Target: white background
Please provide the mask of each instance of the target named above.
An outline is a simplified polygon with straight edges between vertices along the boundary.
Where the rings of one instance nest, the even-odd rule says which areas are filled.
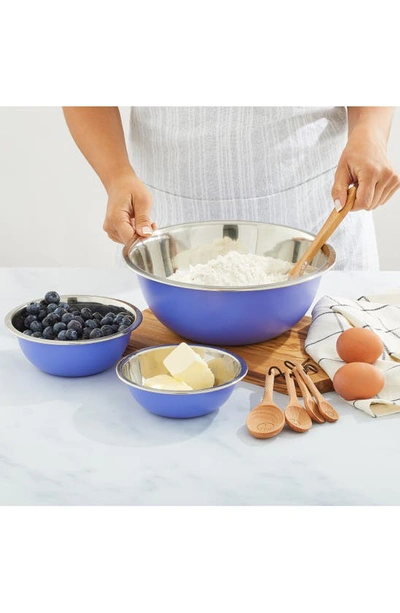
[[[0,107],[0,191],[1,198],[0,249],[0,266],[14,266],[113,267],[118,265],[118,248],[106,235],[102,229],[106,200],[104,188],[92,169],[77,148],[69,133],[60,107]],[[389,202],[374,213],[380,258],[381,270],[400,270],[400,251],[397,247],[397,230],[400,219],[400,190]],[[393,123],[389,145],[389,156],[393,166],[400,172],[400,113],[398,108]],[[125,128],[128,122],[129,107],[121,107]]]

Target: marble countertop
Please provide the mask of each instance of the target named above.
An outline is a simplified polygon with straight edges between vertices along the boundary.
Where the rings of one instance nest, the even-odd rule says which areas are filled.
[[[0,329],[0,505],[400,505],[400,414],[375,419],[351,407],[333,392],[325,395],[341,415],[335,424],[315,424],[308,433],[301,435],[286,429],[275,439],[254,440],[245,429],[247,412],[261,400],[261,388],[245,383],[239,384],[226,404],[209,416],[188,420],[171,420],[150,414],[138,405],[117,378],[113,369],[92,377],[72,379],[53,377],[37,370],[23,355],[16,340],[3,325]],[[127,269],[0,269],[1,291],[0,315],[3,319],[7,312],[20,303],[40,296],[50,289],[65,293],[87,293],[122,298],[142,308],[147,307],[133,273]],[[356,298],[364,294],[380,293],[400,286],[400,272],[360,273],[329,272],[322,279],[317,298],[324,294]],[[276,393],[275,401],[283,408],[286,397]]]

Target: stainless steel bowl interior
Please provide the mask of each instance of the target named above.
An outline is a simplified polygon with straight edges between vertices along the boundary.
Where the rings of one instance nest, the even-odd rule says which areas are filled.
[[[138,308],[131,304],[121,300],[101,296],[83,295],[60,295],[61,302],[65,302],[72,306],[79,303],[80,307],[96,308],[100,313],[105,315],[110,310],[116,312],[122,308],[128,311],[134,318],[132,325],[122,332],[96,339],[90,339],[74,341],[61,341],[36,338],[23,334],[22,329],[23,316],[22,313],[29,303],[28,302],[20,305],[8,313],[5,319],[5,325],[13,334],[23,339],[38,343],[53,344],[62,346],[71,345],[78,345],[103,342],[122,336],[135,327],[142,321],[142,313]],[[39,301],[43,298],[38,298],[28,301],[31,302]]]
[[[281,259],[293,263],[297,262],[314,238],[313,234],[298,229],[280,225],[265,223],[234,221],[191,223],[156,230],[150,238],[135,240],[124,248],[123,255],[128,266],[141,276],[159,280],[167,284],[190,287],[194,286],[167,279],[179,268],[186,269],[191,265],[206,263],[219,254],[223,254],[233,250]],[[327,243],[317,254],[311,262],[312,269],[307,274],[307,278],[318,276],[333,266],[335,259],[335,250]],[[301,277],[297,280],[257,287],[273,287],[302,282],[305,277]],[[196,285],[200,289],[215,289],[215,287]]]
[[[210,392],[214,389],[234,384],[246,375],[247,367],[242,359],[226,351],[211,347],[189,345],[205,360],[215,377],[215,384],[213,388],[203,390],[185,391],[170,391],[145,388],[143,384],[144,379],[157,375],[169,373],[163,363],[164,359],[175,349],[177,345],[164,345],[140,350],[120,360],[116,368],[118,377],[125,383],[131,386],[155,393],[180,394],[189,394]]]

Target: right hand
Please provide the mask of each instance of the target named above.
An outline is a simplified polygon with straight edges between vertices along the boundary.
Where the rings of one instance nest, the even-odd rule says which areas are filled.
[[[156,226],[151,220],[150,213],[152,206],[152,195],[146,186],[132,173],[118,178],[113,181],[108,189],[108,200],[105,218],[103,228],[110,238],[115,242],[125,245],[129,243],[136,235],[146,237],[151,235]]]

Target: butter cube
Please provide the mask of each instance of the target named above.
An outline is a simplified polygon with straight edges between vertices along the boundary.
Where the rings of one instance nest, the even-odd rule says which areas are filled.
[[[183,342],[176,347],[163,361],[166,368],[174,378],[184,382],[195,390],[206,389],[214,386],[215,379],[214,375],[206,363],[193,349]]]
[[[163,374],[159,374],[161,375],[156,375],[147,379],[145,379],[143,385],[146,387],[155,389],[175,391],[190,391],[193,389],[183,381],[179,381],[175,379],[169,375]]]

